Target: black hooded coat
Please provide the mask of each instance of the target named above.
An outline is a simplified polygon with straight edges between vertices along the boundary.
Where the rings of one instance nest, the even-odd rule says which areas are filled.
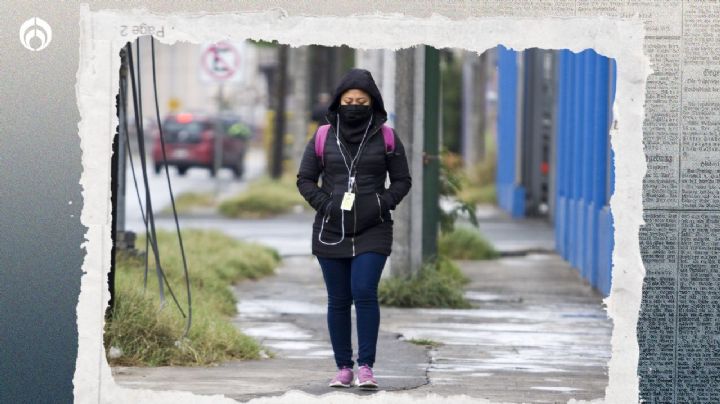
[[[381,127],[388,120],[381,95],[369,71],[361,69],[352,69],[343,78],[337,88],[325,118],[331,127],[325,142],[323,160],[315,155],[315,133],[306,146],[297,176],[297,188],[304,198],[316,211],[313,227],[312,254],[320,257],[333,258],[353,257],[365,252],[374,252],[390,256],[393,236],[393,220],[389,211],[394,209],[411,188],[411,178],[403,144],[394,129],[395,145],[394,152],[386,153]],[[367,133],[364,147],[360,150],[359,144],[348,143],[336,129],[341,94],[350,89],[360,89],[370,95],[373,112]],[[361,150],[353,171],[355,179],[352,189],[355,199],[351,210],[343,211],[340,207],[344,194],[348,188],[349,173],[346,164]],[[386,178],[389,173],[390,187],[385,188]],[[322,175],[322,184],[318,187],[318,181]]]

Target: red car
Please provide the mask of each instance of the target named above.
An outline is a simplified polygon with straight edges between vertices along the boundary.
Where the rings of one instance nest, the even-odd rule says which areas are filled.
[[[218,126],[218,121],[214,117],[187,113],[179,113],[172,115],[168,115],[162,125],[163,135],[168,166],[176,166],[179,175],[184,175],[190,167],[201,167],[209,169],[211,176],[215,176],[214,160],[215,138]],[[247,143],[245,132],[231,131],[232,135],[228,133],[228,129],[233,126],[237,127],[239,121],[222,118],[220,122],[222,141],[222,166],[232,169],[236,178],[242,177],[244,170],[244,159]],[[152,153],[155,172],[159,173],[164,163],[159,133],[156,130]]]

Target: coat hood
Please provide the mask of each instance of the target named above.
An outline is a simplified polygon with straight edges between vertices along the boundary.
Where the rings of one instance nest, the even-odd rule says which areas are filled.
[[[331,103],[328,108],[328,119],[333,123],[337,109],[340,104],[341,95],[346,91],[352,89],[360,89],[369,94],[372,100],[371,105],[374,111],[374,115],[386,119],[387,116],[381,94],[370,72],[364,69],[354,68],[347,72],[340,82],[336,89]]]

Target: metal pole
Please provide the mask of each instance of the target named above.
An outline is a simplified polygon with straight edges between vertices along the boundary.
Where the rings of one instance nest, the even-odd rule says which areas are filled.
[[[127,74],[125,48],[122,49],[121,54],[122,62],[120,72],[120,79],[119,94],[117,100],[118,104],[117,108],[119,121],[118,132],[118,147],[116,151],[118,159],[117,169],[115,173],[117,180],[117,208],[116,212],[117,220],[117,233],[124,233],[125,229],[125,205],[126,183],[126,161],[127,157],[126,148],[127,148],[126,141],[127,136],[124,123],[127,115],[126,107],[127,103]]]
[[[290,131],[294,136],[292,150],[292,157],[291,161],[294,165],[291,170],[297,172],[307,139],[308,135],[309,113],[311,109],[311,104],[309,95],[308,74],[308,47],[290,48],[290,63],[294,68],[287,74],[291,75],[292,95],[293,102],[290,107],[293,112],[290,127]]]
[[[271,178],[278,179],[282,176],[282,171],[285,125],[285,102],[287,86],[287,69],[288,45],[279,45],[278,50],[278,70],[277,91],[276,96],[277,96],[274,131],[273,153],[273,157],[271,173]]]
[[[220,187],[218,174],[222,165],[223,149],[222,151],[223,128],[220,116],[223,111],[223,83],[221,82],[218,87],[217,106],[217,115],[215,123],[214,150],[213,169],[210,175],[216,178],[216,194],[218,193]]]
[[[486,95],[486,89],[488,78],[488,52],[487,51],[474,58],[476,63],[473,64],[474,78],[475,76],[474,87],[474,101],[473,110],[477,117],[474,121],[474,125],[473,131],[477,133],[475,144],[476,149],[473,153],[475,154],[475,161],[484,161],[486,157],[486,139],[487,117],[486,106],[487,102]]]
[[[440,68],[439,63],[439,51],[433,47],[425,46],[425,86],[424,109],[424,162],[423,187],[423,259],[430,258],[437,254],[437,244],[439,209],[438,203],[439,187],[439,125]]]

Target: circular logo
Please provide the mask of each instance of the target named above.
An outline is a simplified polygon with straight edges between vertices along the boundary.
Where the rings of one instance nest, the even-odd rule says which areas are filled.
[[[52,30],[48,23],[40,18],[34,16],[23,23],[20,28],[19,35],[21,44],[30,51],[39,51],[44,49],[49,45],[52,40]]]

